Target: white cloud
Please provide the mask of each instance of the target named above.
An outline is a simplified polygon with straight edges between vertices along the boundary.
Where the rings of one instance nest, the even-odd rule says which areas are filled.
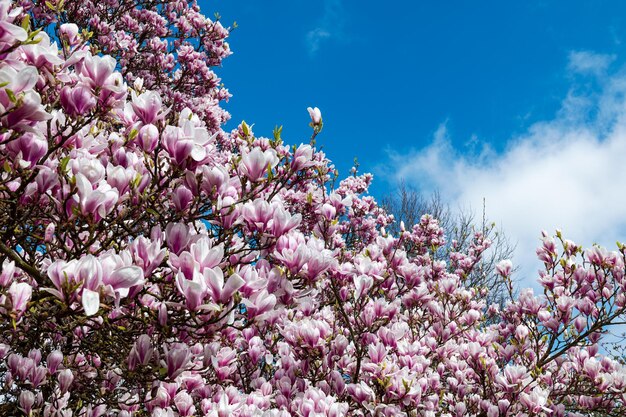
[[[323,43],[330,40],[334,40],[342,42],[346,42],[348,39],[344,29],[345,23],[345,18],[346,14],[343,5],[342,0],[323,0],[323,10],[321,18],[317,22],[316,27],[307,32],[305,39],[309,54],[313,56],[317,53]]]
[[[552,233],[558,228],[562,230],[565,237],[587,246],[596,243],[614,248],[617,240],[626,241],[626,122],[626,73],[605,74],[614,57],[579,52],[571,54],[569,69],[573,73],[592,75],[598,80],[599,91],[582,93],[578,87],[573,86],[555,119],[534,124],[524,134],[511,138],[505,150],[497,154],[487,146],[471,155],[460,152],[452,146],[444,123],[436,131],[433,142],[425,148],[412,151],[408,154],[390,153],[390,166],[394,166],[394,173],[387,176],[396,181],[402,180],[426,192],[438,189],[443,197],[454,206],[481,209],[485,197],[487,216],[500,225],[511,240],[518,243],[514,262],[521,266],[520,278],[525,286],[535,286],[536,272],[541,266],[535,255],[542,229]]]
[[[610,55],[598,54],[587,51],[572,51],[569,56],[569,64],[568,66],[570,70],[580,74],[603,75],[608,69],[611,63],[616,59],[616,55]]]

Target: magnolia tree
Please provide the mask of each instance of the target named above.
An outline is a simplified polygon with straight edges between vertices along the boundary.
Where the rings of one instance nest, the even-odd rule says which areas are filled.
[[[545,236],[538,254],[546,269],[540,274],[541,296],[527,290],[502,308],[487,305],[485,289],[464,287],[463,282],[479,263],[490,242],[478,233],[462,252],[451,250],[444,261],[434,256],[446,243],[440,225],[426,214],[417,224],[391,235],[384,230],[393,219],[366,193],[372,176],[356,174],[334,185],[332,164],[311,145],[286,146],[277,131],[273,138],[256,137],[245,122],[228,134],[219,127],[227,117],[218,102],[228,96],[211,70],[228,52],[226,28],[201,16],[195,2],[134,0],[0,2],[0,414],[53,417],[146,416],[506,416],[625,415],[626,370],[598,349],[603,334],[624,315],[626,302],[625,247],[611,253],[599,248],[584,249],[560,236]],[[310,108],[313,137],[323,128],[320,111]],[[511,273],[511,262],[501,261],[496,269],[506,282]]]

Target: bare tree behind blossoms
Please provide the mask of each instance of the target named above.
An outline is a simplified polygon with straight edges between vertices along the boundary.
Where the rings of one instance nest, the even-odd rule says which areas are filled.
[[[507,301],[512,300],[515,294],[514,282],[510,281],[511,277],[504,278],[495,268],[500,261],[512,259],[515,251],[515,245],[510,242],[505,233],[486,218],[486,209],[484,203],[481,218],[477,220],[474,212],[461,209],[453,211],[448,204],[444,202],[439,192],[435,190],[428,198],[402,181],[396,191],[383,197],[380,204],[386,211],[394,216],[395,222],[387,227],[394,234],[400,233],[401,223],[405,225],[414,225],[419,223],[421,217],[426,214],[433,216],[437,220],[444,231],[447,238],[446,244],[439,249],[438,254],[439,259],[448,259],[450,252],[467,251],[476,233],[480,233],[492,242],[488,252],[484,253],[479,263],[468,276],[464,278],[464,284],[468,287],[485,289],[487,305],[495,303],[502,307]],[[517,266],[513,271],[517,271]]]

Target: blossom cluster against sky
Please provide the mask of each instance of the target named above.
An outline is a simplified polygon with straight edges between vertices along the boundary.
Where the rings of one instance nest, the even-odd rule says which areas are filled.
[[[254,124],[255,133],[270,136],[274,125],[284,125],[283,136],[288,143],[307,142],[309,134],[307,106],[318,106],[323,112],[325,127],[318,140],[344,177],[357,157],[362,171],[376,174],[372,194],[380,198],[402,180],[426,193],[438,189],[451,206],[480,211],[485,198],[487,216],[498,223],[518,246],[515,263],[522,265],[522,280],[530,285],[535,277],[534,249],[539,241],[540,231],[560,228],[566,236],[586,245],[597,243],[613,246],[616,240],[626,241],[626,194],[622,189],[626,179],[626,47],[626,3],[616,0],[586,1],[472,2],[322,0],[314,3],[297,0],[255,1],[233,0],[220,2],[200,1],[201,7],[207,16],[219,11],[225,26],[237,20],[238,26],[229,39],[234,52],[218,73],[234,95],[227,108],[234,116],[229,128],[243,119]]]

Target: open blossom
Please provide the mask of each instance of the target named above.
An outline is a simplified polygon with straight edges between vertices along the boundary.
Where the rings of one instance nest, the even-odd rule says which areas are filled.
[[[112,188],[108,183],[102,181],[98,183],[98,187],[94,189],[92,183],[81,173],[75,175],[76,181],[78,202],[81,208],[82,215],[96,215],[101,218],[106,216],[113,208],[119,197],[119,193],[117,189]]]
[[[138,95],[133,90],[132,95],[132,107],[135,113],[142,122],[147,125],[150,124],[154,124],[164,117],[165,113],[162,108],[162,102],[159,94],[152,91],[147,91]]]
[[[205,279],[211,294],[215,302],[224,303],[228,302],[232,298],[233,294],[243,286],[245,282],[238,274],[234,274],[225,280],[222,269],[220,268],[205,268],[204,275]]]
[[[82,297],[82,305],[86,316],[91,316],[97,313],[100,307],[100,296],[98,292],[85,288],[82,292],[81,299]]]
[[[203,276],[198,271],[193,271],[191,279],[186,278],[181,270],[176,277],[176,285],[181,294],[183,294],[186,300],[186,305],[191,311],[198,309],[201,305],[207,293],[207,285]]]
[[[167,126],[163,134],[165,148],[174,162],[183,166],[186,162],[192,165],[206,159],[211,144],[216,135],[210,136],[205,128],[201,127],[197,127],[190,121],[184,121],[181,127]]]
[[[22,9],[18,7],[11,8],[12,2],[4,0],[0,4],[0,43],[12,43],[16,41],[24,41],[28,38],[28,34],[25,29],[14,23],[17,16],[21,13]]]
[[[7,144],[7,149],[12,155],[15,161],[18,162],[21,167],[28,168],[37,165],[37,163],[48,151],[48,144],[44,137],[29,132],[25,133],[15,140]]]
[[[272,169],[278,163],[278,159],[274,150],[269,150],[263,151],[258,148],[254,148],[252,151],[244,153],[241,158],[241,162],[239,166],[239,172],[252,181],[257,181],[262,178],[268,169]]]
[[[93,89],[106,87],[115,81],[113,77],[116,64],[116,62],[114,58],[110,56],[86,56],[83,60],[81,67],[82,71],[81,72],[83,80]]]
[[[79,85],[73,88],[66,86],[61,91],[61,105],[69,116],[76,116],[85,115],[96,106],[96,100],[90,89],[84,86]]]
[[[126,297],[129,293],[130,288],[143,285],[144,281],[144,273],[142,269],[136,266],[125,266],[115,270],[108,276],[103,277],[103,284],[110,286],[113,292],[118,294],[122,297]]]

